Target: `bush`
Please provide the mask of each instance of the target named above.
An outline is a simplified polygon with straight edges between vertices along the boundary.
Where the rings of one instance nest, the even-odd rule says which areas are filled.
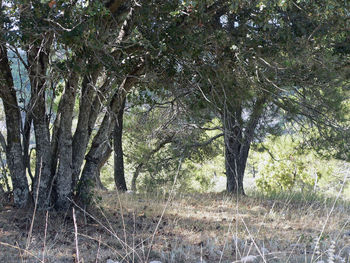
[[[305,149],[302,145],[302,140],[296,136],[286,135],[281,136],[269,136],[262,146],[262,144],[257,146],[258,151],[253,152],[251,156],[252,162],[258,164],[258,175],[255,182],[259,190],[266,192],[297,189],[304,190],[316,190],[318,187],[321,180],[325,180],[330,177],[334,170],[334,165],[332,161],[323,159],[316,154],[316,152],[309,149]]]

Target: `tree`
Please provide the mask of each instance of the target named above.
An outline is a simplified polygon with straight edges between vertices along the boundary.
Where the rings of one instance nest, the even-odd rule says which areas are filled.
[[[309,148],[301,136],[296,133],[292,135],[287,134],[277,137],[269,136],[264,142],[255,146],[258,150],[253,153],[252,159],[257,160],[257,173],[256,184],[259,189],[268,193],[273,191],[290,190],[297,189],[302,190],[314,190],[315,192],[319,189],[320,181],[326,182],[334,172],[335,166],[334,160],[324,159],[317,155],[315,151]]]
[[[337,116],[339,115],[344,85],[339,81],[342,77],[335,65],[342,60],[333,47],[339,35],[339,30],[344,29],[346,15],[340,1],[329,1],[331,8],[301,0],[297,5],[294,1],[237,1],[233,4],[229,1],[214,1],[210,2],[192,1],[178,6],[168,17],[162,17],[163,24],[167,29],[167,34],[161,35],[163,50],[167,50],[164,55],[171,61],[175,61],[174,71],[178,74],[187,75],[188,81],[183,84],[198,87],[198,92],[213,110],[221,115],[225,133],[225,149],[227,184],[227,192],[244,194],[243,183],[244,172],[251,143],[264,137],[265,133],[275,133],[280,131],[283,117],[304,122],[310,122],[324,129],[330,128],[345,131],[338,125]],[[339,19],[330,18],[330,14],[341,15]],[[178,22],[176,27],[168,20],[174,20]]]
[[[122,53],[124,43],[130,36],[133,31],[133,20],[137,8],[128,1],[116,1],[108,1],[105,7],[102,2],[71,2],[57,1],[56,5],[52,5],[48,1],[34,2],[27,1],[23,3],[14,1],[1,2],[2,27],[1,52],[1,72],[2,82],[1,97],[4,104],[7,121],[7,157],[14,189],[15,205],[22,207],[28,203],[30,193],[25,170],[28,159],[28,145],[32,122],[35,136],[36,167],[33,179],[33,197],[41,210],[53,206],[57,209],[65,209],[69,207],[78,183],[82,192],[91,190],[86,182],[98,173],[109,149],[107,141],[110,137],[117,115],[125,96],[142,72],[143,64],[138,55],[135,59],[128,59],[128,64],[122,64],[121,60],[127,57],[128,53]],[[8,48],[13,50],[27,70],[31,88],[30,101],[25,108],[20,108],[10,69],[7,53]],[[105,114],[87,155],[88,145],[101,113]],[[79,103],[79,114],[77,120],[78,125],[73,134],[73,119],[77,99]],[[81,178],[78,177],[85,157],[86,161]],[[27,114],[23,130],[21,114]],[[104,107],[109,104],[107,112]],[[24,49],[26,56],[22,55]]]

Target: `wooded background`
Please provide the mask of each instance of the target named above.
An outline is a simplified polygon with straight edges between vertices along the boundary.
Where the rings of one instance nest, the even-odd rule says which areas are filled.
[[[243,181],[249,153],[253,149],[260,171],[257,186],[266,191],[291,189],[295,186],[317,190],[319,179],[333,176],[327,161],[350,161],[349,142],[350,10],[347,1],[272,0],[240,1],[207,0],[203,1],[171,1],[165,0],[115,1],[28,1],[1,1],[0,56],[0,94],[3,110],[0,136],[3,191],[10,193],[16,206],[25,207],[35,202],[39,209],[55,208],[60,211],[69,208],[73,200],[86,204],[90,203],[94,187],[103,187],[100,176],[101,169],[112,154],[114,158],[114,179],[116,188],[126,191],[125,169],[132,170],[131,190],[136,191],[138,179],[142,173],[147,192],[175,180],[181,165],[183,182],[190,184],[193,177],[204,188],[218,178],[198,172],[197,165],[218,158],[224,158],[222,164],[227,180],[226,191],[233,194],[244,194]]]

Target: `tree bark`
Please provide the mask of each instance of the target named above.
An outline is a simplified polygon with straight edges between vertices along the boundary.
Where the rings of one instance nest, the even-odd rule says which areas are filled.
[[[83,169],[81,178],[78,185],[78,200],[84,204],[86,205],[90,203],[92,198],[93,194],[91,190],[95,187],[96,178],[99,173],[99,168],[98,164],[96,160],[88,159],[86,159],[86,162]]]
[[[93,140],[89,151],[85,158],[86,162],[85,163],[79,183],[78,188],[77,194],[79,199],[84,203],[89,203],[91,199],[91,191],[95,186],[96,177],[98,176],[99,172],[99,164],[103,158],[103,155],[110,145],[109,139],[111,134],[111,129],[114,125],[113,119],[111,116],[113,108],[116,107],[117,100],[113,98],[111,104],[105,115],[98,131]]]
[[[82,173],[78,188],[78,198],[84,202],[89,203],[91,195],[91,190],[95,187],[94,183],[97,176],[99,164],[103,158],[103,155],[110,145],[109,139],[112,134],[116,121],[118,112],[121,108],[122,104],[125,99],[126,95],[137,81],[138,80],[136,76],[140,75],[142,73],[144,66],[144,62],[142,62],[130,75],[125,78],[112,98],[107,111],[105,115],[98,131],[93,140],[89,151],[85,158],[86,162]]]
[[[225,127],[225,165],[227,180],[227,192],[235,194],[244,195],[243,181],[248,155],[249,153],[250,143],[242,141],[241,131],[233,128],[231,124],[231,127]]]
[[[121,107],[117,116],[117,119],[114,130],[114,137],[113,135],[114,141],[114,178],[115,184],[117,189],[123,191],[127,191],[126,180],[125,182],[124,163],[124,158],[122,145],[123,123],[123,117],[125,105],[126,101],[125,103],[126,98],[122,103]]]
[[[50,189],[52,177],[51,172],[52,159],[51,150],[49,125],[46,113],[46,103],[45,92],[47,68],[49,60],[49,49],[51,42],[51,36],[43,37],[42,42],[33,44],[27,51],[28,65],[28,73],[31,86],[32,111],[36,146],[36,162],[34,183],[33,186],[34,200],[38,199],[37,206],[40,209],[48,209],[50,202],[49,189]],[[38,191],[38,197],[35,196]]]
[[[61,118],[59,130],[58,147],[58,159],[59,161],[57,170],[57,174],[55,175],[54,192],[55,196],[54,197],[54,205],[57,210],[66,210],[70,207],[73,194],[72,183],[72,174],[73,170],[72,159],[72,121],[73,113],[75,102],[76,90],[78,83],[79,77],[76,72],[72,72],[68,81],[67,81],[64,93],[61,99],[63,103],[62,111],[60,112]]]
[[[0,96],[3,102],[6,120],[7,134],[6,155],[8,166],[11,176],[13,188],[14,200],[14,205],[18,207],[24,207],[28,204],[29,198],[29,189],[25,169],[24,161],[22,151],[20,127],[21,129],[21,116],[17,101],[16,92],[14,88],[13,80],[5,46],[0,45]]]
[[[92,189],[97,188],[104,188],[100,179],[100,171],[102,167],[108,159],[112,151],[110,143],[109,142],[104,144],[99,148],[99,152],[96,154],[96,158],[91,158],[91,156],[87,155],[85,164],[82,172],[82,176],[78,185],[78,200],[85,204],[89,204],[93,195]]]
[[[96,95],[96,91],[94,87],[96,81],[100,70],[98,69],[90,76],[85,75],[82,84],[82,88],[79,109],[79,113],[77,127],[73,137],[72,147],[73,149],[73,163],[72,184],[72,188],[75,188],[81,171],[81,167],[83,163],[87,147],[91,133],[88,128],[89,124],[90,115],[92,110],[100,110],[92,108],[94,97],[98,95]],[[100,109],[100,104],[96,106]],[[96,118],[93,121],[95,124]]]
[[[242,115],[242,108],[238,105],[230,111],[225,109],[223,118],[224,130],[225,154],[225,165],[227,180],[227,192],[237,195],[245,195],[243,182],[246,165],[252,140],[259,121],[263,113],[263,106],[267,99],[267,97],[263,95],[257,99],[253,107],[252,113],[250,115],[244,126]]]

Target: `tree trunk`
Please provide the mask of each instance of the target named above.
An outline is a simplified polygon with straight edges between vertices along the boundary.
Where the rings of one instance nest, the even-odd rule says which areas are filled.
[[[46,78],[49,50],[48,46],[52,42],[48,40],[45,47],[37,46],[33,46],[29,51],[28,49],[27,54],[29,69],[29,77],[31,86],[32,112],[36,145],[36,160],[35,175],[33,187],[34,199],[38,201],[37,205],[39,209],[48,209],[50,202],[50,198],[49,194],[52,180],[51,171],[52,158],[51,153],[50,135],[48,119],[46,113],[46,101],[45,94]],[[38,191],[38,197],[35,196]]]
[[[235,194],[244,195],[243,181],[248,155],[249,153],[250,143],[246,142],[244,143],[240,141],[236,138],[229,135],[225,137],[225,165],[227,180],[227,192]]]
[[[14,200],[14,205],[18,207],[22,207],[26,206],[29,200],[29,189],[25,169],[24,161],[22,153],[21,136],[20,132],[21,122],[21,116],[17,101],[16,91],[15,91],[10,67],[7,55],[7,51],[5,47],[1,45],[0,48],[0,79],[2,80],[0,86],[0,96],[3,102],[6,119],[7,134],[6,157],[11,176],[13,188]]]
[[[118,113],[124,99],[129,91],[137,80],[136,76],[140,75],[144,67],[144,62],[143,59],[141,64],[137,66],[133,72],[131,72],[130,76],[126,77],[113,97],[107,112],[106,113],[98,131],[92,142],[90,149],[85,159],[86,161],[80,180],[77,193],[79,198],[86,197],[89,198],[81,201],[85,202],[89,202],[90,191],[94,186],[92,179],[98,176],[99,167],[98,166],[103,158],[103,154],[109,146],[109,138],[112,134],[112,130],[115,126],[116,116]],[[119,32],[116,43],[121,43],[132,33],[135,11],[136,7],[131,7]],[[88,131],[91,135],[92,127],[94,122],[95,116],[97,117],[96,111],[92,108],[90,114]],[[112,53],[112,57],[118,62],[122,54],[121,50]],[[113,3],[118,1],[112,1]],[[116,7],[114,4],[112,6]]]
[[[107,78],[105,82],[96,93],[93,87],[89,86],[88,78],[85,78],[83,82],[83,86],[81,103],[79,111],[79,115],[77,129],[73,138],[73,185],[76,186],[84,159],[88,143],[90,137],[101,107],[103,101],[105,101],[106,96],[109,92],[113,82],[110,78]],[[133,20],[135,12],[135,8],[130,8],[129,12],[120,30],[117,42],[118,45],[127,38],[132,31]],[[115,61],[119,61],[122,54],[120,49],[119,49],[111,54]],[[101,69],[97,69],[95,73],[91,77],[90,82],[94,84]],[[117,2],[122,3],[123,1],[110,1],[115,8]]]
[[[122,144],[123,124],[123,117],[125,105],[125,100],[127,99],[124,99],[124,100],[117,116],[117,119],[114,130],[114,178],[116,187],[118,190],[127,191],[126,180],[125,182],[124,165],[124,160]]]
[[[225,110],[225,114],[223,122],[224,124],[224,131],[225,153],[225,165],[227,181],[227,192],[235,194],[244,194],[243,182],[244,172],[246,165],[249,149],[249,144],[247,145],[243,140],[241,123],[237,120],[237,115],[240,115],[241,112],[239,108],[235,113],[232,113]],[[232,115],[236,113],[236,117]]]
[[[118,89],[113,96],[99,129],[93,140],[89,151],[85,158],[86,160],[79,184],[78,191],[78,197],[79,199],[83,198],[82,202],[89,202],[91,195],[91,191],[94,187],[95,178],[98,176],[98,168],[99,164],[103,158],[103,155],[110,145],[109,139],[111,136],[116,123],[117,115],[127,94],[136,82],[138,80],[137,76],[143,71],[144,67],[144,62],[142,61],[130,75],[123,80]]]
[[[104,188],[100,179],[100,171],[102,167],[107,160],[111,153],[111,147],[109,143],[106,143],[99,147],[98,152],[89,152],[91,155],[88,154],[86,157],[86,161],[83,169],[81,178],[79,182],[78,187],[77,195],[79,200],[85,204],[90,204],[93,194],[92,189],[97,188]],[[92,154],[94,153],[96,154],[95,158]]]
[[[92,76],[85,75],[82,84],[82,88],[79,109],[79,113],[77,127],[73,139],[73,164],[72,185],[73,189],[76,187],[81,170],[89,140],[91,133],[88,128],[91,110],[100,110],[98,109],[93,109],[92,107],[95,95],[98,96],[94,87],[96,80],[100,71],[101,70],[97,69]],[[97,120],[94,117],[93,124]],[[98,105],[100,109],[101,101]]]
[[[78,187],[78,200],[85,204],[90,204],[91,200],[93,194],[91,190],[92,189],[93,189],[95,185],[96,177],[99,174],[98,169],[99,169],[98,164],[96,160],[88,159],[87,157],[82,173],[82,177],[79,182]]]
[[[223,121],[224,127],[225,157],[225,165],[227,180],[227,192],[234,194],[241,195],[245,195],[243,184],[244,175],[248,157],[251,143],[260,118],[263,112],[264,106],[263,106],[267,99],[268,98],[264,95],[256,100],[248,120],[244,124],[242,116],[243,112],[239,104],[233,110],[229,111],[225,108]]]
[[[57,210],[65,210],[70,207],[71,201],[73,195],[72,182],[72,173],[73,169],[72,164],[72,120],[75,101],[76,89],[78,82],[78,77],[77,73],[73,72],[71,73],[70,78],[67,82],[64,94],[63,94],[61,99],[63,103],[62,112],[60,112],[61,116],[60,126],[59,130],[58,147],[58,160],[59,160],[55,182],[55,187],[54,191],[55,195],[55,200],[54,205]]]
[[[114,124],[111,124],[110,112],[106,112],[105,116],[99,129],[93,140],[89,151],[84,160],[86,160],[78,186],[78,190],[77,194],[79,199],[84,203],[89,203],[91,200],[91,191],[95,186],[96,178],[99,173],[99,165],[103,159],[103,155],[110,145],[109,138],[111,134],[110,127]]]

